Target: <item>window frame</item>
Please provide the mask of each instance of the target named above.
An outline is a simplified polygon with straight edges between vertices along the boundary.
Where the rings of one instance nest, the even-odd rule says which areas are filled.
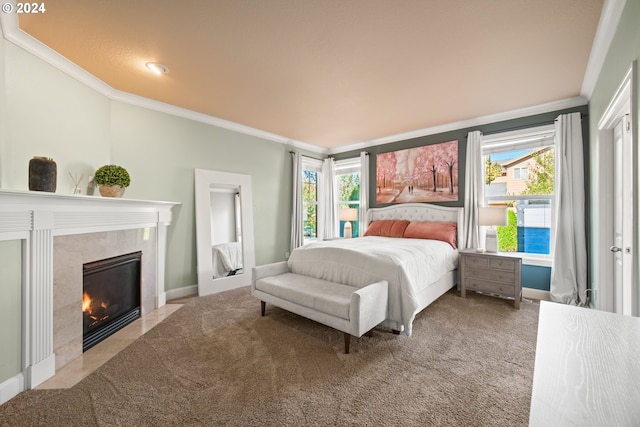
[[[323,180],[322,167],[322,161],[317,159],[305,156],[301,156],[301,161],[302,187],[304,187],[304,180],[305,172],[308,171],[315,172],[317,177],[316,184],[316,201],[304,201],[304,193],[302,196],[302,200],[303,216],[302,220],[303,238],[303,244],[305,244],[319,240],[322,235],[324,228],[322,222],[318,220],[321,218],[321,209],[323,209],[322,203],[324,190],[322,184]],[[304,213],[306,210],[308,205],[316,205],[316,237],[307,237],[304,233]],[[302,188],[301,191],[305,191]]]
[[[556,152],[555,135],[555,126],[550,124],[511,131],[507,131],[483,136],[481,153],[482,153],[483,165],[486,157],[494,154],[547,147],[552,147]],[[557,204],[555,199],[557,184],[552,195],[518,195],[488,196],[483,193],[483,205],[488,206],[492,202],[523,200],[550,200],[551,208],[551,218],[549,244],[549,254],[537,254],[522,252],[500,252],[501,255],[518,257],[522,258],[524,264],[540,266],[551,267],[554,249],[552,244],[555,239],[554,219],[556,215]],[[486,169],[483,167],[483,183],[486,183]]]

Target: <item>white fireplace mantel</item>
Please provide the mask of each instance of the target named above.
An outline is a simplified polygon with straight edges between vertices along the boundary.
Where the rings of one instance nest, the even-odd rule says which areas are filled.
[[[164,288],[166,241],[167,228],[172,219],[172,208],[179,203],[118,198],[103,198],[98,196],[64,195],[43,192],[0,190],[0,241],[13,240],[23,240],[23,318],[22,327],[24,372],[13,380],[1,385],[0,395],[13,394],[7,387],[17,392],[35,387],[55,374],[55,356],[53,349],[53,238],[57,236],[152,227],[156,230],[157,253],[157,268],[154,300],[156,308],[165,304],[166,296]]]

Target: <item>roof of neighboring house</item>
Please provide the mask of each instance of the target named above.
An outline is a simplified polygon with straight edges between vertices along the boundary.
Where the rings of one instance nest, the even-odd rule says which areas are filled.
[[[543,147],[543,148],[536,150],[522,156],[512,159],[510,159],[503,163],[501,163],[502,168],[507,168],[512,167],[517,164],[525,161],[528,160],[534,156],[534,155],[541,154],[549,150],[552,147]]]

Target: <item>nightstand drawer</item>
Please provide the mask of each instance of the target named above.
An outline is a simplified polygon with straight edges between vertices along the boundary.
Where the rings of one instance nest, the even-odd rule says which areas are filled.
[[[496,270],[476,268],[468,268],[465,270],[467,279],[471,279],[475,278],[498,282],[507,283],[513,284],[515,280],[515,273],[512,271]]]
[[[469,267],[473,267],[488,268],[489,266],[489,260],[485,257],[484,257],[465,255],[463,259],[465,266]]]
[[[502,284],[475,278],[468,278],[465,283],[465,287],[470,290],[481,291],[498,294],[504,296],[508,296],[515,297],[515,286],[507,284]]]
[[[502,258],[490,258],[489,261],[489,267],[493,269],[499,269],[504,270],[515,271],[517,262],[518,260],[514,259]]]

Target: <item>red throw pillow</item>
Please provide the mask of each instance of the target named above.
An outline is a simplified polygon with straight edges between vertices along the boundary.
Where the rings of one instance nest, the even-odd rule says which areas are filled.
[[[457,249],[457,224],[452,222],[411,222],[406,228],[403,237],[408,238],[430,239],[443,241],[448,243],[455,249]]]
[[[363,236],[399,237],[403,237],[405,230],[409,224],[409,221],[405,220],[378,220],[370,223]]]

